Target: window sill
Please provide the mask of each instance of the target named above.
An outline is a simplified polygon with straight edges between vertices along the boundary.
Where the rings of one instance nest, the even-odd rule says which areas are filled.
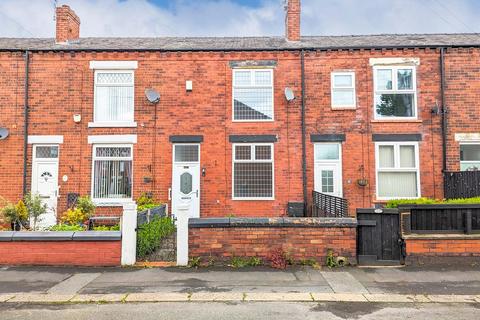
[[[377,119],[371,120],[371,123],[423,123],[423,120],[415,119],[401,119],[395,118],[397,119]]]
[[[272,197],[273,198],[232,198],[233,201],[273,201],[276,199]]]
[[[92,199],[93,203],[98,207],[121,207],[125,204],[127,203],[131,203],[134,201],[131,199]]]
[[[135,122],[89,122],[88,125],[89,128],[101,128],[116,127],[133,128],[137,127],[137,123]]]
[[[266,122],[273,122],[276,120],[272,119],[268,119],[264,120],[232,120],[233,123],[248,123],[263,122],[263,123]]]
[[[355,110],[358,108],[355,106],[331,106],[331,110],[337,111],[348,110],[346,111],[351,110],[349,111],[354,110]]]

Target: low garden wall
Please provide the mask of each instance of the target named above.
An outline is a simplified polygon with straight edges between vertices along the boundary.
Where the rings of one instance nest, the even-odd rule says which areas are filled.
[[[120,231],[105,231],[97,232],[93,231],[81,232],[20,232],[2,231],[0,234],[0,265],[42,265],[71,266],[118,266],[121,264],[122,244]]]
[[[227,260],[233,257],[257,257],[263,259],[268,259],[272,252],[280,249],[291,259],[296,260],[313,259],[324,265],[328,249],[332,249],[335,256],[345,256],[351,264],[356,264],[356,219],[352,218],[223,218],[219,219],[213,218],[189,219],[189,256]]]

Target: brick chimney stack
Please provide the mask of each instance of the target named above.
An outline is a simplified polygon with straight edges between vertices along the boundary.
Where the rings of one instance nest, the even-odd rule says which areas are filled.
[[[300,41],[301,33],[300,29],[301,19],[301,0],[285,0],[285,12],[286,10],[285,25],[286,39],[289,41]]]
[[[56,43],[65,43],[71,41],[78,40],[80,33],[80,19],[71,8],[67,5],[63,5],[56,8]]]

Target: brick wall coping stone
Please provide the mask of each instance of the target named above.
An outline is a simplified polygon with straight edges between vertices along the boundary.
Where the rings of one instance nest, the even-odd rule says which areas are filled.
[[[260,228],[296,227],[299,228],[356,228],[357,224],[357,220],[354,218],[326,218],[322,217],[308,218],[281,217],[277,218],[197,218],[189,219],[189,228],[233,228],[237,227]]]
[[[358,213],[376,213],[395,214],[399,212],[399,210],[395,208],[359,208],[355,211]]]
[[[402,238],[406,240],[480,240],[480,234],[410,234],[406,235],[402,235]]]
[[[425,204],[409,205],[407,204],[398,206],[398,209],[402,210],[409,209],[453,209],[457,208],[462,209],[480,209],[480,203],[478,204]]]
[[[23,241],[39,241],[37,242],[46,241],[116,241],[121,240],[121,231],[50,231],[41,231],[37,232],[23,231],[0,231],[0,242]]]

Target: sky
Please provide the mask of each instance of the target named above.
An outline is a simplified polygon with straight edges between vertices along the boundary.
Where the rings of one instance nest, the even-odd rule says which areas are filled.
[[[58,5],[69,4],[81,19],[81,37],[116,37],[189,36],[268,36],[284,34],[284,21],[283,0],[58,0]],[[463,33],[480,32],[480,0],[302,0],[302,35],[340,35],[363,34],[405,33]],[[54,15],[54,0],[0,0],[0,37],[54,37],[55,30]]]

